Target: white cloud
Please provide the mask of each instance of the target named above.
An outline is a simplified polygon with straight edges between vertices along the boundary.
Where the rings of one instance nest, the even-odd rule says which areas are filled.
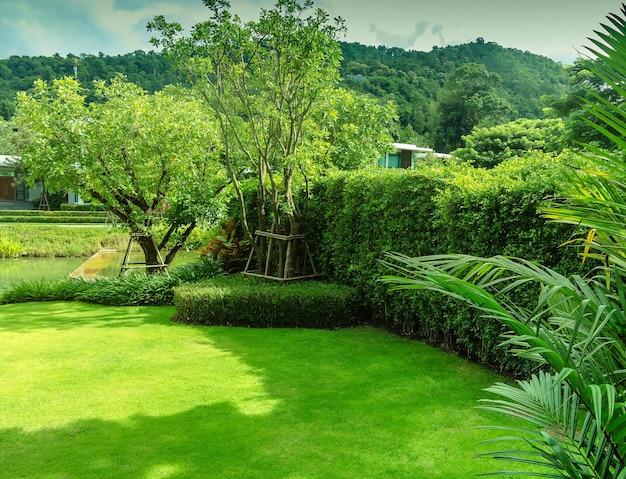
[[[609,12],[616,12],[619,6],[612,0],[527,0],[523,3],[513,0],[474,0],[439,0],[435,2],[407,2],[403,0],[388,0],[382,2],[371,0],[317,0],[314,6],[323,8],[333,17],[339,15],[345,19],[348,30],[346,40],[372,45],[382,44],[430,51],[433,45],[442,46],[472,41],[479,37],[510,47],[558,58],[568,54],[573,59],[580,47]],[[146,31],[146,23],[159,13],[171,21],[177,21],[187,28],[207,18],[209,12],[200,0],[0,0],[0,58],[16,55],[37,55],[95,53],[101,52],[112,55],[128,53],[138,49],[149,50],[151,33]],[[276,0],[231,0],[232,10],[245,21],[257,19],[261,7],[270,8]],[[423,25],[427,20],[430,25],[422,32]],[[375,24],[373,33],[368,27]]]
[[[377,41],[381,44],[390,47],[398,47],[406,49],[411,49],[415,44],[418,38],[424,34],[430,22],[423,20],[421,20],[414,25],[413,31],[409,31],[403,34],[398,32],[390,33],[381,29],[375,24],[370,24],[370,31],[376,34]]]

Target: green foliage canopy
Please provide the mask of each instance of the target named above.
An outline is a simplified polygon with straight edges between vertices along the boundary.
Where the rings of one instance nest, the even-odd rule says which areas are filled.
[[[563,136],[565,129],[565,122],[560,119],[519,119],[508,123],[490,127],[475,127],[471,133],[462,137],[465,146],[452,152],[455,157],[471,162],[478,167],[491,168],[505,160],[525,155],[530,152],[559,153],[563,148],[564,144]]]
[[[496,124],[507,118],[511,111],[511,105],[497,93],[496,86],[502,79],[499,75],[489,72],[483,64],[469,63],[458,68],[449,76],[440,93],[438,106],[440,135],[437,147],[440,151],[448,151],[460,147],[462,136],[471,132],[472,128],[480,124]]]
[[[218,206],[215,193],[226,181],[218,157],[221,146],[215,120],[202,109],[200,102],[187,92],[171,88],[151,95],[119,76],[110,83],[98,82],[93,86],[101,101],[97,103],[86,103],[84,92],[77,81],[71,78],[56,80],[49,84],[41,80],[35,82],[33,94],[21,93],[18,97],[17,124],[33,133],[33,138],[21,152],[31,182],[42,177],[50,188],[75,191],[87,199],[95,199],[113,213],[134,232],[146,239],[140,241],[149,265],[157,264],[156,252],[153,246],[153,226],[158,218],[163,217],[169,228],[163,240],[163,245],[179,232],[180,240],[170,251],[166,259],[168,264],[197,223],[214,215]]]

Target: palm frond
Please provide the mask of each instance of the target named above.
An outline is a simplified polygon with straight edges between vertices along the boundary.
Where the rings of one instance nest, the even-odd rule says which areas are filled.
[[[558,472],[556,476],[537,474],[536,477],[547,477],[614,478],[625,472],[621,451],[607,439],[606,429],[620,427],[624,421],[622,416],[614,416],[614,398],[610,388],[594,388],[595,405],[592,411],[585,413],[578,395],[565,380],[568,375],[541,372],[527,381],[518,381],[518,387],[500,382],[486,390],[500,398],[481,400],[481,408],[519,418],[536,425],[535,430],[508,429],[514,435],[501,437],[487,442],[494,443],[521,439],[529,446],[525,449],[501,450],[484,453],[482,456],[538,466]],[[524,474],[523,471],[506,471],[505,473]],[[499,430],[507,429],[501,427],[486,427]]]
[[[507,451],[508,460],[538,463],[557,470],[566,477],[594,477],[589,471],[599,470],[620,473],[623,461],[623,445],[616,431],[622,423],[623,407],[619,405],[616,385],[626,382],[626,350],[620,336],[624,313],[621,305],[601,281],[575,276],[567,277],[550,269],[525,260],[502,257],[481,258],[465,255],[441,255],[413,258],[390,252],[383,263],[399,276],[388,275],[380,279],[396,289],[426,289],[468,302],[485,316],[501,322],[510,329],[503,342],[513,346],[516,354],[533,359],[540,358],[555,371],[554,375],[541,374],[515,387],[499,384],[488,390],[505,398],[489,401],[489,408],[530,422],[536,428],[532,434],[526,432],[523,436],[533,451],[531,460],[525,453]],[[540,289],[535,306],[522,318],[503,301],[509,293],[527,284],[537,284]],[[588,411],[584,429],[578,430],[579,411]],[[491,457],[505,458],[501,451]],[[596,477],[617,477],[611,474]]]
[[[555,221],[577,225],[598,232],[593,242],[584,242],[585,248],[594,250],[604,257],[604,262],[622,271],[626,271],[626,195],[626,158],[622,153],[606,152],[592,145],[585,145],[589,153],[587,159],[592,169],[580,169],[565,178],[563,194],[566,199],[565,203],[551,203],[543,211],[544,216]],[[591,56],[584,60],[585,67],[620,97],[620,101],[608,99],[599,91],[588,89],[586,97],[581,98],[584,108],[595,121],[588,120],[589,124],[612,142],[617,150],[626,150],[626,59],[626,7],[622,4],[619,14],[611,14],[607,16],[608,23],[602,24],[600,29],[594,32],[598,38],[590,38],[592,46],[587,48]]]
[[[508,327],[503,340],[515,354],[545,363],[553,372],[541,372],[515,386],[500,382],[487,390],[497,398],[483,400],[481,407],[518,418],[529,427],[506,430],[510,433],[489,442],[495,444],[513,441],[526,446],[486,453],[485,456],[540,468],[532,471],[499,471],[492,475],[513,474],[524,476],[562,478],[626,479],[626,345],[626,166],[626,76],[626,5],[622,4],[619,14],[609,14],[588,49],[591,56],[583,61],[586,68],[613,93],[608,100],[601,91],[588,90],[581,103],[591,117],[588,123],[613,143],[616,151],[608,152],[589,144],[580,168],[572,168],[563,178],[562,198],[546,204],[541,214],[550,220],[575,225],[583,236],[567,244],[581,244],[583,259],[599,259],[599,265],[588,277],[566,276],[526,260],[503,257],[480,258],[458,254],[413,258],[390,252],[383,262],[392,273],[380,279],[395,289],[416,289],[433,291],[468,303],[485,316]],[[538,292],[534,305],[521,307],[512,300],[512,293],[529,286]]]

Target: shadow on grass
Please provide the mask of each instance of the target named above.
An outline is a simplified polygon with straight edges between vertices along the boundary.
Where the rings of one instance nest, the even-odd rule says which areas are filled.
[[[84,411],[84,418],[56,427],[40,430],[9,428],[0,431],[0,478],[27,477],[33,479],[139,478],[144,479],[249,478],[412,478],[417,477],[461,479],[485,470],[471,457],[479,451],[474,443],[485,437],[471,427],[492,422],[474,408],[483,388],[491,384],[495,376],[462,360],[380,331],[361,328],[331,332],[290,329],[258,330],[239,328],[187,326],[170,322],[174,308],[115,308],[73,303],[33,303],[28,308],[28,321],[23,318],[25,307],[1,306],[0,330],[27,333],[37,328],[68,329],[75,327],[134,327],[147,323],[198,332],[196,342],[214,348],[241,361],[256,377],[266,397],[274,406],[260,412],[254,409],[254,402],[239,404],[222,398],[237,397],[237,391],[229,391],[230,384],[213,384],[224,388],[217,403],[205,404],[199,396],[193,406],[181,412],[159,415],[131,414],[123,420],[98,420],[98,411]],[[208,354],[197,364],[203,374],[213,365]],[[20,317],[6,318],[20,312]],[[154,380],[169,381],[155,376]]]
[[[95,419],[81,420],[59,429],[28,432],[12,429],[1,431],[0,441],[2,477],[55,478],[79,479],[94,478],[152,478],[249,477],[250,461],[256,459],[262,461],[268,445],[278,443],[281,438],[274,437],[262,418],[242,415],[230,404],[223,403],[207,406],[201,406],[182,413],[163,417],[134,416],[122,422],[106,421]]]
[[[85,325],[107,328],[122,328],[135,327],[145,324],[160,324],[164,326],[175,326],[169,320],[175,315],[176,309],[172,306],[159,307],[141,306],[131,307],[125,306],[115,307],[84,303],[55,301],[53,302],[37,302],[0,305],[0,331],[17,332],[24,333],[40,329],[47,329],[66,330]]]

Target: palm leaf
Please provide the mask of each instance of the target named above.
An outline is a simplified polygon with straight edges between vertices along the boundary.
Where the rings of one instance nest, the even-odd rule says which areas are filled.
[[[390,252],[383,263],[398,275],[386,275],[381,280],[396,289],[425,289],[465,301],[482,312],[484,316],[496,320],[510,328],[503,343],[513,345],[517,354],[546,362],[556,372],[552,377],[542,373],[527,382],[519,382],[518,388],[501,384],[489,390],[506,398],[490,401],[488,408],[526,420],[536,427],[521,435],[532,449],[531,457],[524,450],[492,453],[490,457],[542,465],[566,476],[548,474],[540,477],[617,477],[613,473],[621,473],[623,466],[623,407],[618,405],[616,384],[623,384],[626,379],[626,354],[618,326],[624,322],[621,305],[601,281],[574,276],[567,277],[547,268],[525,260],[502,257],[482,258],[465,255],[442,255],[413,258]],[[509,307],[505,297],[514,290],[528,284],[537,284],[540,288],[536,306],[520,317],[519,310]],[[577,428],[580,411],[588,411],[582,432]],[[603,475],[591,476],[593,470],[600,470]]]
[[[597,91],[589,90],[581,102],[592,118],[588,123],[613,142],[616,152],[607,152],[586,144],[588,153],[578,168],[574,168],[563,178],[563,198],[547,204],[541,212],[547,219],[577,226],[584,236],[568,242],[583,244],[583,258],[597,258],[601,264],[590,277],[566,276],[528,261],[504,257],[480,258],[464,255],[448,255],[413,258],[390,252],[383,262],[393,273],[380,279],[395,289],[424,289],[467,302],[487,317],[504,324],[508,330],[503,341],[517,354],[539,361],[552,369],[553,373],[541,372],[516,386],[500,383],[487,390],[498,398],[483,400],[482,407],[524,420],[530,427],[508,430],[510,434],[490,441],[521,441],[527,448],[505,449],[485,454],[489,457],[540,467],[540,472],[501,471],[493,474],[512,474],[559,478],[626,478],[624,459],[626,455],[626,350],[624,344],[626,324],[626,156],[620,150],[626,151],[626,64],[626,5],[621,5],[620,14],[610,14],[588,49],[591,56],[584,63],[588,70],[623,99],[614,103]],[[522,307],[511,301],[511,293],[533,284],[539,291],[534,306]]]
[[[515,435],[501,437],[486,442],[493,443],[515,440],[524,440],[529,447],[525,449],[499,450],[481,454],[483,456],[546,468],[559,473],[531,474],[537,477],[574,477],[615,478],[624,473],[624,466],[620,453],[608,440],[605,431],[607,422],[601,418],[613,417],[610,387],[603,391],[600,387],[595,391],[596,399],[594,410],[584,414],[579,397],[562,376],[541,372],[527,381],[518,381],[518,388],[501,382],[486,390],[500,398],[481,400],[482,408],[522,419],[537,426],[532,430],[507,429]],[[528,474],[528,472],[506,470],[493,474]],[[490,429],[507,430],[501,427],[486,427]],[[622,422],[622,416],[614,422]],[[609,427],[616,427],[609,422]]]
[[[567,198],[565,203],[552,203],[543,210],[545,217],[556,221],[578,225],[598,233],[593,242],[586,242],[584,247],[594,249],[610,264],[622,271],[626,271],[626,193],[626,162],[622,154],[602,151],[592,145],[585,145],[590,154],[586,157],[592,168],[579,170],[565,178],[563,195]],[[619,14],[607,15],[608,24],[603,24],[601,30],[595,32],[597,39],[589,38],[593,46],[588,48],[591,56],[584,61],[585,67],[621,97],[626,99],[626,7],[622,4]],[[613,103],[596,91],[589,89],[585,98],[581,98],[584,108],[596,121],[589,120],[589,124],[614,143],[616,149],[626,150],[626,104],[622,101]]]

